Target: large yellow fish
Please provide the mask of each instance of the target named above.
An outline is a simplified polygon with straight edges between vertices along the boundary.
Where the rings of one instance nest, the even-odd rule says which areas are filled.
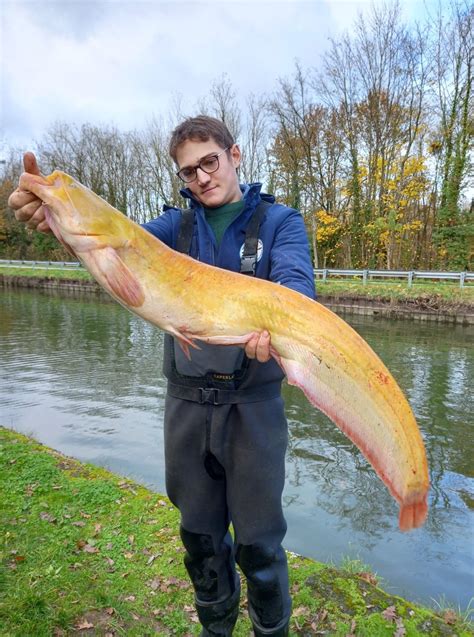
[[[267,281],[248,277],[204,264],[171,249],[68,175],[57,171],[45,178],[23,173],[19,186],[37,195],[44,203],[48,222],[56,236],[80,260],[102,287],[127,308],[179,339],[186,353],[199,340],[214,344],[244,344],[253,332],[267,330],[271,334],[272,352],[286,374],[289,383],[301,388],[310,402],[328,416],[362,452],[400,505],[399,525],[403,531],[422,525],[427,515],[428,471],[424,445],[410,406],[392,375],[366,342],[345,322],[325,307],[297,292]]]

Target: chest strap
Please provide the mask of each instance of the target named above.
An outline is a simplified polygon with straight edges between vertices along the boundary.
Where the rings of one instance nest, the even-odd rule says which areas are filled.
[[[241,260],[240,273],[255,276],[256,267],[258,255],[258,236],[261,223],[271,203],[261,200],[254,212],[245,230],[245,238]],[[182,216],[175,249],[179,252],[189,255],[191,248],[194,226],[195,212],[191,209],[186,209],[182,211]]]
[[[189,255],[191,248],[194,226],[194,220],[195,214],[192,209],[183,209],[182,214],[181,221],[175,249],[179,252]]]
[[[184,385],[179,385],[169,381],[168,384],[168,394],[173,397],[201,404],[210,404],[214,405],[227,404],[252,403],[279,397],[280,395],[281,382],[275,382],[239,390],[231,390],[215,388],[192,387]]]
[[[241,258],[241,264],[240,273],[252,276],[255,276],[256,268],[258,257],[258,237],[260,225],[271,203],[261,200],[254,212],[247,226],[245,233],[245,239],[243,251]]]

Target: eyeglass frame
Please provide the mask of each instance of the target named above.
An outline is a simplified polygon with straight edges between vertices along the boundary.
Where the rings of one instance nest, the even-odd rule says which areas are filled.
[[[187,181],[180,174],[182,170],[192,168],[190,167],[185,167],[176,172],[176,176],[184,183],[191,183],[197,179],[197,172],[198,168],[207,174],[212,174],[218,171],[220,166],[219,160],[219,156],[231,149],[232,146],[229,146],[217,154],[211,153],[200,160],[198,164],[195,166],[193,168],[195,176],[191,179]],[[211,158],[215,158],[217,161],[217,167],[213,171],[208,171],[201,167],[201,163]]]

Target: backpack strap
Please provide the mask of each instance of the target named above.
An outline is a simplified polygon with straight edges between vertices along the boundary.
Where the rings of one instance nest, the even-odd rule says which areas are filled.
[[[245,239],[243,251],[241,259],[241,264],[240,273],[255,277],[258,253],[258,236],[261,223],[268,209],[271,205],[270,203],[263,200],[261,200],[254,212],[247,226],[245,233]]]

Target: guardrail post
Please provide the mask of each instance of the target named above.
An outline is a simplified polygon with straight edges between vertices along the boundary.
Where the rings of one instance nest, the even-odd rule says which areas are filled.
[[[363,270],[363,272],[362,281],[364,285],[367,283],[368,274],[368,270]]]
[[[460,273],[460,287],[464,287],[466,273],[464,271]]]
[[[326,282],[328,273],[328,270],[327,269],[323,269],[323,276],[322,278],[323,282]]]
[[[411,287],[413,282],[414,277],[414,273],[413,271],[409,271],[408,274],[408,287]]]

